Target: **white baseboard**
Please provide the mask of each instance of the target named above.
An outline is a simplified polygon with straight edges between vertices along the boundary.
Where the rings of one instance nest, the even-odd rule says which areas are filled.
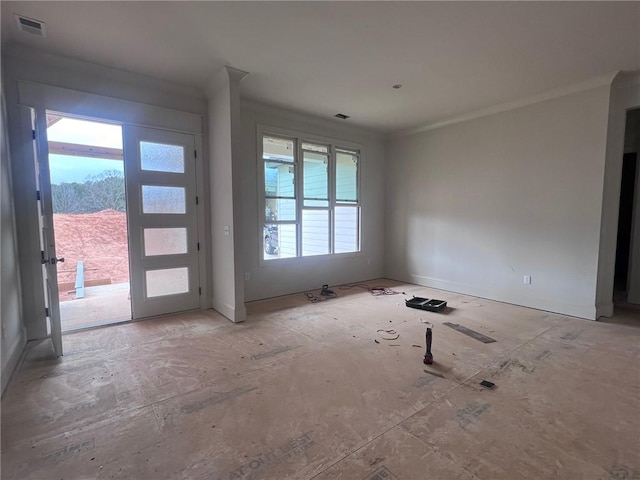
[[[385,277],[400,281],[405,281],[423,286],[502,302],[541,310],[585,319],[596,320],[597,316],[596,305],[580,304],[574,304],[546,298],[526,296],[512,292],[497,291],[488,286],[464,284],[415,274],[396,273],[385,275]]]
[[[233,322],[236,323],[242,322],[246,320],[246,309],[244,304],[235,307],[225,303],[221,302],[217,302],[214,297],[212,304],[214,309]]]
[[[10,352],[8,362],[2,367],[1,376],[1,392],[3,394],[18,363],[26,345],[26,339],[22,330],[20,335],[9,348]]]
[[[596,319],[597,319],[601,317],[612,317],[614,314],[614,303],[612,302],[603,302],[605,303],[601,303],[596,306]]]

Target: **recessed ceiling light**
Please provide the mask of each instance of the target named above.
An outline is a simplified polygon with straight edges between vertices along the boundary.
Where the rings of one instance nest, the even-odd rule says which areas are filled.
[[[394,89],[399,89],[403,86],[400,84],[396,84],[391,87]]]
[[[341,119],[345,120],[351,117],[348,117],[350,116],[340,113],[339,113],[335,115],[335,117]]]
[[[38,36],[42,37],[46,37],[46,31],[44,22],[34,19],[15,14],[16,21],[19,29],[27,33]]]

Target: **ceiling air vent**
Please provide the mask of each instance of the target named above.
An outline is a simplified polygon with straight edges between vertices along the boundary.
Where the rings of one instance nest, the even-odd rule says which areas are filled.
[[[335,117],[341,119],[345,120],[351,117],[348,117],[350,116],[340,113],[339,113],[335,115]]]
[[[15,15],[16,21],[20,30],[27,33],[38,36],[42,37],[46,37],[46,31],[44,22],[18,15]]]

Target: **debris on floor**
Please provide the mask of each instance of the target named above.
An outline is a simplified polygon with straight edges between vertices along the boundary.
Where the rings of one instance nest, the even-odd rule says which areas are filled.
[[[436,376],[441,378],[445,378],[444,375],[440,374],[440,373],[425,369],[423,371],[428,374]]]
[[[443,324],[457,331],[473,338],[484,343],[492,343],[497,341],[492,338],[470,329],[466,327],[461,325],[448,322],[444,322]]]
[[[377,332],[379,336],[380,336],[382,340],[397,340],[399,337],[399,333],[392,329],[387,330],[383,329],[378,329]]]
[[[406,295],[406,293],[393,290],[392,288],[384,286],[378,286],[370,287],[365,284],[350,284],[339,287],[342,290],[347,290],[356,287],[364,289],[369,291],[372,296],[395,295],[401,294]]]
[[[485,380],[484,380],[480,382],[480,386],[481,385],[489,389],[491,389],[495,387],[495,384],[492,382]]]

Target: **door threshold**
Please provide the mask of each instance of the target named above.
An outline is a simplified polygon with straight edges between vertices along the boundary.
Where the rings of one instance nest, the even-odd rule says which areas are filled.
[[[120,319],[116,320],[112,320],[99,323],[96,323],[84,326],[75,327],[67,330],[63,330],[62,333],[63,335],[75,333],[97,329],[103,328],[111,326],[115,326],[122,325],[138,321],[144,319],[133,320],[135,319]]]

